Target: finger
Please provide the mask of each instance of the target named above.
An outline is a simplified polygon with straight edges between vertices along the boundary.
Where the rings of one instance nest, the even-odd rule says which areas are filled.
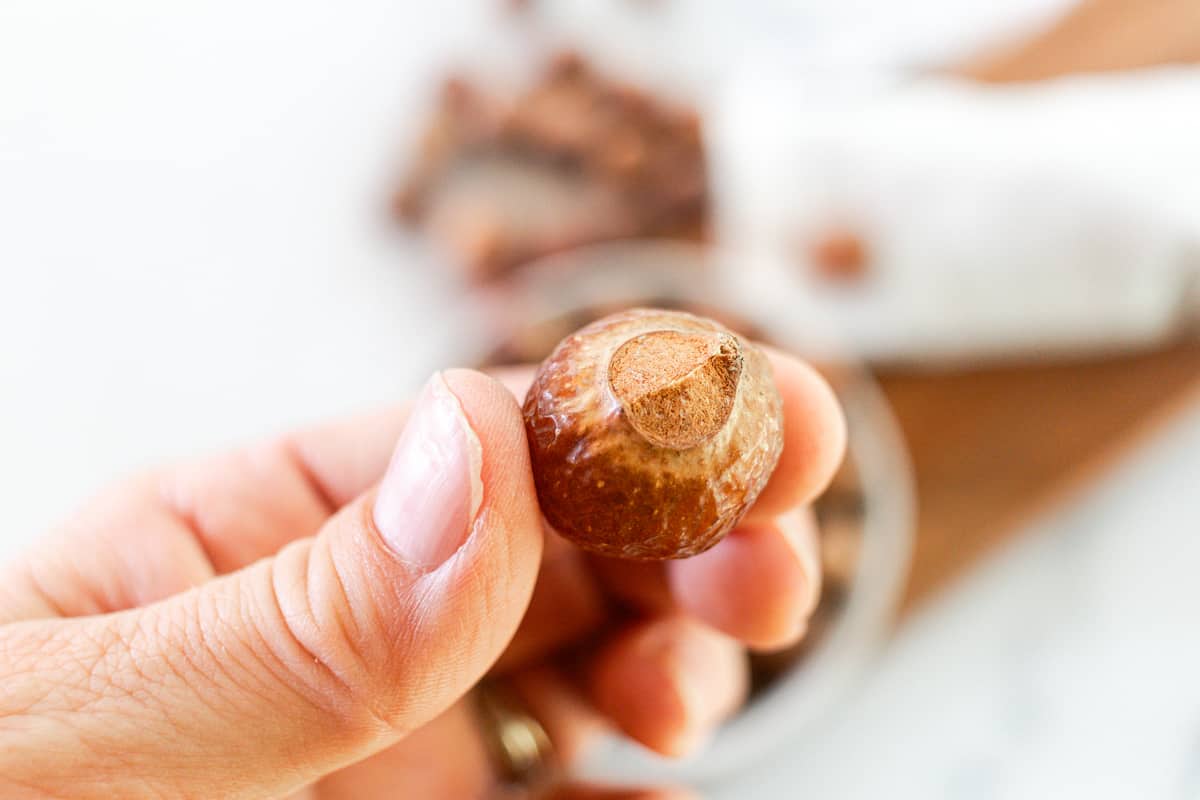
[[[399,789],[406,798],[494,798],[498,777],[487,744],[486,722],[478,715],[475,698],[465,698],[394,746],[319,781],[318,796],[323,800],[354,800],[396,797]],[[556,669],[541,667],[514,675],[508,684],[525,710],[537,720],[550,739],[557,766],[569,768],[607,727]]]
[[[497,664],[494,671],[506,673],[546,658],[558,651],[586,641],[611,623],[612,614],[656,615],[669,613],[677,607],[668,585],[664,567],[661,563],[625,561],[586,554],[553,533],[548,533],[543,563],[529,608],[514,639]],[[561,551],[558,555],[550,556],[551,549]]]
[[[589,695],[596,708],[633,739],[662,755],[681,756],[693,750],[724,719],[740,706],[748,689],[748,670],[744,651],[733,640],[685,616],[673,616],[641,622],[616,636],[599,651],[590,678]]]
[[[661,615],[677,611],[685,612],[756,650],[769,651],[789,647],[803,636],[818,599],[822,580],[815,523],[808,508],[798,508],[772,521],[743,523],[713,549],[692,558],[664,563],[636,562],[593,556],[586,558],[554,536],[547,539],[567,555],[545,559],[530,608],[515,639],[496,667],[506,670],[529,663],[597,632],[604,622],[605,607],[601,591],[636,615]]]
[[[636,615],[661,615],[683,610],[755,650],[767,651],[785,648],[802,638],[819,594],[821,581],[815,524],[808,509],[800,508],[769,522],[745,522],[714,548],[693,558],[664,563],[634,562],[583,554],[552,535],[547,538],[547,552],[529,609],[514,640],[496,667],[505,672],[536,661],[598,633],[606,622],[608,605],[614,601]],[[551,549],[560,551],[552,558]]]
[[[272,554],[291,541],[313,535],[340,506],[354,497],[343,493],[353,488],[359,494],[379,479],[387,462],[387,453],[407,416],[406,406],[251,445],[235,451],[172,466],[128,480],[96,498],[7,569],[0,583],[0,623],[47,616],[80,616],[128,609],[157,601]],[[312,437],[352,437],[353,448],[331,448],[320,465],[323,475],[315,476],[305,460],[304,444]]]
[[[226,484],[254,482],[253,490],[243,494],[257,496],[270,495],[269,487],[254,481],[255,475],[237,467],[239,461],[275,462],[278,472],[293,473],[287,477],[291,483],[304,482],[308,492],[333,509],[339,508],[369,489],[379,480],[390,459],[392,446],[402,430],[409,415],[411,403],[405,402],[345,418],[321,423],[289,433],[261,446],[268,454],[255,459],[240,451],[196,468],[182,469],[170,482],[181,484],[171,496],[197,499],[180,505],[183,511],[200,506],[199,496],[219,494],[220,484],[207,491],[192,483],[214,482],[225,475]],[[495,376],[521,402],[532,376],[532,368],[505,368]],[[245,535],[236,526],[210,527],[203,532],[220,549],[229,540],[243,539]],[[286,542],[276,540],[241,558],[235,567],[243,566],[256,558],[268,555]]]
[[[411,402],[404,402],[346,418],[322,423],[290,433],[284,437],[284,442],[316,486],[332,505],[340,507],[369,489],[380,479],[390,459],[392,445],[403,429],[410,412]]]
[[[157,499],[143,476],[89,503],[80,513],[0,571],[0,624],[46,617],[95,615],[146,604],[204,583],[214,575],[210,560],[189,526]]]
[[[531,714],[545,729],[560,765],[569,767],[578,762],[611,726],[582,695],[580,687],[571,682],[555,667],[541,666],[524,670],[513,675],[509,683]]]
[[[541,555],[542,535],[520,415],[511,395],[491,378],[459,370],[430,380],[398,443],[380,488],[352,502],[325,525],[317,537],[293,542],[276,556],[145,609],[70,621],[20,623],[4,628],[7,680],[3,703],[17,704],[25,717],[42,721],[13,747],[0,748],[3,773],[35,783],[69,759],[78,780],[109,780],[112,797],[126,793],[128,776],[137,776],[138,789],[203,796],[284,793],[381,749],[441,713],[479,679],[509,641],[528,603]],[[38,646],[38,631],[50,628],[59,647]],[[44,682],[77,688],[68,692],[46,692]],[[105,753],[122,754],[117,772]]]
[[[488,798],[495,783],[494,767],[477,723],[472,701],[468,698],[459,702],[394,746],[323,778],[317,785],[319,800],[371,800],[375,798]]]
[[[672,593],[682,610],[755,649],[764,650],[779,649],[793,644],[803,636],[819,595],[820,574],[815,523],[807,509],[796,509],[772,521],[744,523],[715,547],[693,558],[672,562],[666,566]]]
[[[667,581],[665,565],[661,562],[633,561],[591,554],[589,561],[595,574],[608,593],[629,611],[648,615],[669,613],[677,606]]]
[[[845,421],[838,402],[830,386],[811,366],[782,352],[765,348],[772,364],[776,383],[781,395],[784,419],[784,445],[777,467],[749,514],[752,519],[769,519],[815,499],[831,480],[844,456],[846,441]]]
[[[583,552],[550,533],[546,537],[542,564],[529,606],[514,638],[495,666],[493,672],[506,673],[543,659],[562,648],[583,640],[603,627],[608,617],[608,604]]]
[[[313,535],[337,509],[370,488],[382,475],[394,444],[409,414],[409,402],[314,426],[225,453],[174,465],[134,477],[95,499],[0,574],[0,623],[56,616],[84,616],[134,608],[160,600],[275,553],[291,541]]]

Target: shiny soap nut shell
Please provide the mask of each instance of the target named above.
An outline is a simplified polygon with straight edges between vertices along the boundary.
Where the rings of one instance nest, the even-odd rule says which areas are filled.
[[[682,312],[635,308],[600,319],[564,339],[538,369],[523,407],[538,498],[546,519],[560,534],[588,551],[627,559],[654,560],[690,557],[711,548],[737,524],[764,488],[779,459],[783,441],[782,407],[769,361],[763,353],[716,322]]]

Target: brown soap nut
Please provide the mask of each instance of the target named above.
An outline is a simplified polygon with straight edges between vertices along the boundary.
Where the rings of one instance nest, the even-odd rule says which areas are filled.
[[[815,274],[826,281],[848,285],[859,283],[868,276],[870,262],[870,255],[868,245],[862,236],[852,229],[839,227],[829,229],[815,239],[808,248],[809,256]]]
[[[485,283],[498,279],[530,260],[589,243],[636,238],[668,238],[700,241],[708,238],[709,196],[702,122],[699,112],[600,73],[577,52],[565,51],[552,58],[538,77],[516,94],[490,90],[453,76],[443,86],[441,100],[393,202],[395,215],[406,223],[427,228],[474,282]],[[473,238],[480,226],[471,223],[440,228],[430,222],[448,216],[458,219],[484,210],[487,219],[504,221],[482,242]],[[506,189],[497,192],[496,171],[478,166],[503,164],[509,178],[523,172],[530,180],[500,182]],[[530,214],[529,204],[540,210]]]
[[[653,560],[689,557],[711,548],[739,522],[765,486],[778,461],[783,443],[782,406],[767,356],[714,321],[679,311],[632,309],[601,318],[562,340],[537,370],[523,407],[536,488],[545,519],[562,535],[587,551],[628,559]]]

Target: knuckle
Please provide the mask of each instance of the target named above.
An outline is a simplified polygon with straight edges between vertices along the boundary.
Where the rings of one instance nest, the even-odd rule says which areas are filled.
[[[393,717],[386,677],[371,643],[385,640],[369,609],[355,608],[346,584],[326,550],[307,541],[288,548],[271,562],[269,599],[278,620],[272,648],[273,656],[298,691],[323,711],[353,730],[390,728]]]

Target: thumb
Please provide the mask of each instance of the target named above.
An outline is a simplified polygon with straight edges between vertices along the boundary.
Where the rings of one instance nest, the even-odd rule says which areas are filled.
[[[205,796],[281,794],[381,749],[438,714],[466,692],[493,663],[516,630],[530,597],[541,556],[542,532],[520,414],[511,394],[495,381],[475,372],[457,371],[435,375],[420,395],[379,487],[344,508],[315,537],[294,542],[273,557],[146,609],[61,623],[67,657],[53,659],[56,681],[96,689],[100,699],[57,691],[53,697],[83,699],[67,711],[73,736],[87,739],[64,771],[61,747],[29,747],[58,754],[51,775],[85,775],[93,788],[98,776],[111,775],[101,794],[125,796],[120,781],[135,781],[140,790],[168,787],[171,793]]]

